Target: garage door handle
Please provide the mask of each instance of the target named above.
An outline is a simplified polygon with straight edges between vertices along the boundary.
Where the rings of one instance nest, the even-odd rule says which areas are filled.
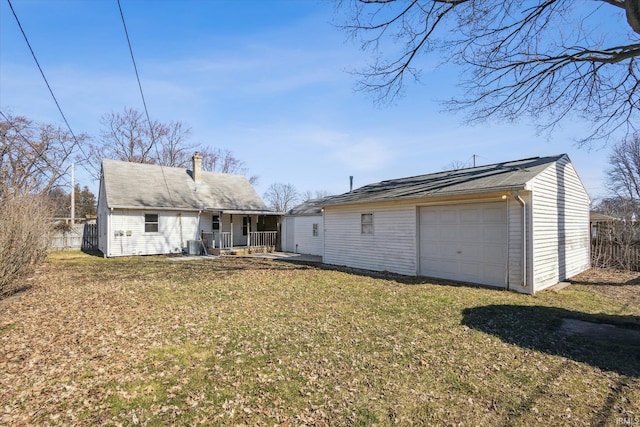
[[[461,254],[462,252],[461,251],[457,251],[457,254]]]

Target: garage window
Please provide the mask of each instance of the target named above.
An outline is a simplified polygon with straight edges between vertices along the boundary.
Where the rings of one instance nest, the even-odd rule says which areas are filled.
[[[361,214],[361,234],[373,234],[373,213],[364,213],[366,214]]]
[[[317,237],[319,234],[318,228],[318,224],[317,223],[313,223],[312,226],[312,235],[313,237]]]
[[[145,233],[159,232],[159,227],[158,214],[145,214]]]

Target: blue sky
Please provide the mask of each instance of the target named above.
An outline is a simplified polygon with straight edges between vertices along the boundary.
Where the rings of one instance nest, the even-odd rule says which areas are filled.
[[[192,128],[191,141],[231,150],[259,180],[256,188],[261,195],[272,182],[293,183],[299,191],[321,190],[336,194],[348,191],[350,174],[356,187],[381,180],[440,171],[455,162],[470,162],[475,153],[479,165],[530,157],[568,153],[592,198],[605,195],[604,173],[607,167],[608,150],[596,146],[590,150],[577,148],[572,138],[584,134],[585,124],[575,120],[563,125],[549,138],[537,134],[527,118],[516,124],[489,123],[467,127],[462,116],[444,112],[438,100],[451,98],[458,92],[459,70],[451,66],[436,67],[425,59],[421,84],[408,84],[405,96],[387,107],[375,106],[368,94],[354,92],[355,77],[347,72],[368,64],[371,57],[332,24],[341,22],[332,2],[307,0],[239,1],[171,0],[121,0],[151,118],[165,121],[180,120]],[[116,0],[12,0],[16,12],[73,131],[99,135],[101,115],[129,107],[143,110]],[[5,0],[0,0],[0,109],[47,123],[63,123]],[[97,184],[80,171],[79,182],[97,192]]]

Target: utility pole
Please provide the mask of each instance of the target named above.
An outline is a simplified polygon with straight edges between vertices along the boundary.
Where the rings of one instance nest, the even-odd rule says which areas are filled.
[[[475,154],[473,154],[473,167],[476,167],[476,161],[478,156]]]
[[[75,198],[74,177],[74,165],[72,162],[71,167],[71,204],[70,208],[71,224],[75,224]]]

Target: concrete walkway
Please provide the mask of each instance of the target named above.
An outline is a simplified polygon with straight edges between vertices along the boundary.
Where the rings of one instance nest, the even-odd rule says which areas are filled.
[[[271,253],[265,253],[253,254],[241,255],[247,257],[262,258],[298,262],[309,262],[322,263],[322,257],[314,255],[292,253],[286,252],[275,252]]]
[[[322,263],[322,257],[320,256],[283,252],[274,252],[272,253],[260,253],[240,255],[234,255],[240,257],[247,257],[269,259],[297,262],[307,262]],[[220,256],[206,255],[194,255],[190,256],[178,256],[168,257],[169,260],[174,262],[200,260],[211,260],[218,259]]]

